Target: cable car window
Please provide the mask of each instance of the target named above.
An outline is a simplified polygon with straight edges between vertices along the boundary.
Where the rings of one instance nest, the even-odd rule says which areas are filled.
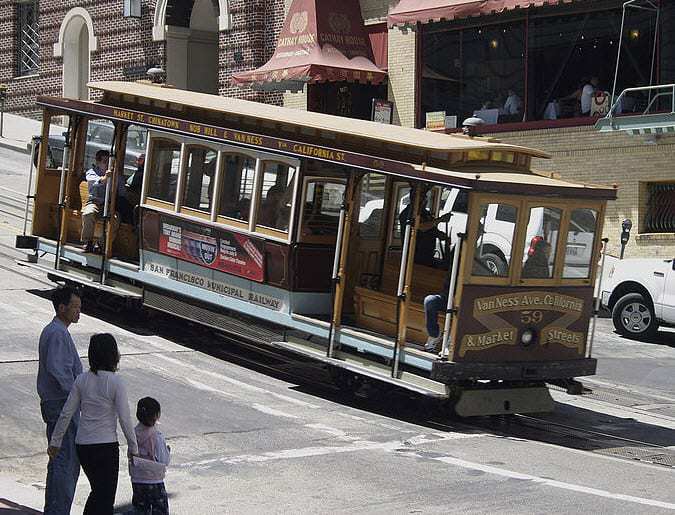
[[[392,241],[396,241],[400,243],[402,238],[402,230],[400,220],[400,215],[410,202],[410,194],[411,188],[406,185],[401,185],[396,188],[395,205],[395,211],[393,219],[393,226]]]
[[[369,173],[364,176],[360,183],[360,204],[358,220],[359,223],[358,228],[360,238],[368,240],[375,240],[380,238],[382,234],[382,229],[385,218],[384,213],[384,200],[386,188],[386,178],[383,174]]]
[[[567,240],[564,259],[563,278],[569,279],[578,278],[586,279],[590,277],[591,267],[591,263],[597,225],[597,211],[592,209],[574,209],[571,213],[567,236]]]
[[[151,157],[149,161],[149,170],[148,197],[159,200],[174,203],[180,166],[181,144],[174,141],[166,139],[154,138],[152,142],[151,153]]]
[[[114,136],[114,125],[108,120],[88,120],[87,125],[87,131],[85,149],[85,154],[83,164],[86,170],[94,165],[96,153],[100,150],[104,150],[110,152],[113,144]]]
[[[295,170],[286,164],[275,162],[265,162],[263,166],[263,175],[261,183],[260,198],[257,215],[257,225],[268,228],[288,232],[291,211]]]
[[[307,183],[302,215],[302,226],[300,232],[303,237],[316,235],[327,236],[333,236],[337,235],[340,211],[344,198],[345,186],[344,182],[336,182],[323,179],[317,180],[311,179]]]
[[[215,177],[217,158],[217,152],[208,148],[197,146],[190,146],[188,149],[185,184],[183,196],[183,206],[207,212],[211,211],[212,191],[212,183]]]
[[[517,217],[517,211],[515,207],[508,205],[499,204],[501,205],[498,205],[495,217],[498,220],[505,222],[516,223]]]
[[[556,256],[556,251],[562,213],[562,209],[546,207],[536,207],[531,209],[526,233],[525,252],[521,275],[523,279],[544,278],[552,278]]]
[[[511,245],[515,231],[517,216],[517,208],[513,205],[492,203],[482,205],[480,211],[480,219],[477,237],[477,243],[472,270],[473,275],[480,276],[487,276],[508,277],[511,259]],[[497,217],[498,213],[508,213],[509,222]]]
[[[224,154],[222,158],[223,164],[223,173],[219,208],[218,214],[233,219],[248,222],[250,218],[251,200],[253,196],[256,160],[247,156],[236,154]]]

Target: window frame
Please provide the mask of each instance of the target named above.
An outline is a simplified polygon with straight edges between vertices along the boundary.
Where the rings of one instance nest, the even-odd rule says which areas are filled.
[[[262,152],[227,144],[219,144],[211,141],[150,129],[147,134],[146,160],[140,206],[178,216],[189,221],[203,223],[252,236],[290,244],[295,230],[295,215],[297,204],[298,177],[301,173],[301,161],[287,156]],[[262,188],[262,175],[265,162],[275,162],[288,166],[294,173],[288,232],[256,226],[257,206]],[[255,160],[254,193],[251,200],[251,210],[248,222],[239,221],[218,214],[224,165],[223,155],[229,154],[241,155]],[[216,192],[209,213],[182,206],[182,199],[187,169],[187,149],[194,145],[207,148],[217,152],[217,160],[214,187]],[[168,140],[181,145],[179,174],[175,202],[169,202],[149,197],[148,192],[150,177],[148,172],[155,140]]]
[[[304,207],[307,200],[307,193],[310,182],[319,182],[339,184],[343,184],[345,188],[345,194],[348,183],[348,179],[342,178],[312,175],[303,177],[302,194],[299,205],[298,235],[297,240],[300,243],[318,244],[329,245],[334,245],[337,239],[337,229],[335,236],[325,235],[302,235],[301,231],[304,225]]]
[[[291,164],[288,159],[280,159],[281,156],[274,156],[270,157],[267,153],[266,157],[260,156],[257,161],[254,188],[255,193],[253,197],[249,231],[255,233],[262,234],[268,237],[285,241],[290,242],[294,231],[295,214],[297,209],[297,200],[298,178],[300,174],[300,166]],[[261,202],[262,192],[264,180],[265,166],[268,163],[276,163],[288,166],[292,173],[292,186],[291,203],[288,228],[287,231],[267,227],[258,224],[258,208]]]
[[[40,40],[39,19],[40,15],[39,0],[21,0],[15,3],[16,12],[15,27],[16,33],[15,37],[16,47],[14,56],[16,60],[14,68],[15,77],[20,78],[38,75],[41,67],[41,51]],[[34,25],[33,30],[36,34],[37,40],[36,62],[34,67],[23,67],[23,61],[22,54],[24,46],[31,46],[24,43],[23,32],[23,27],[28,25],[24,19],[25,15],[23,11],[32,5],[34,10]]]
[[[467,229],[467,237],[464,244],[469,246],[462,249],[464,263],[473,263],[476,247],[469,244],[477,241],[479,217],[475,215],[482,204],[506,203],[519,209],[512,243],[511,258],[509,264],[509,273],[507,277],[473,275],[471,266],[463,265],[462,273],[464,285],[485,285],[527,287],[591,286],[596,277],[602,237],[602,223],[604,219],[606,206],[602,201],[567,199],[547,199],[543,201],[537,198],[502,194],[469,192],[469,215]],[[548,207],[562,210],[558,239],[555,250],[557,259],[554,263],[553,278],[521,278],[525,249],[530,210],[538,207]],[[562,278],[571,214],[575,209],[591,209],[597,212],[596,228],[592,245],[589,278]],[[516,261],[513,256],[520,256]],[[513,264],[518,261],[518,266]]]
[[[220,163],[220,152],[212,146],[204,143],[194,144],[196,143],[187,143],[185,146],[185,161],[181,160],[181,173],[184,177],[183,188],[180,199],[177,197],[176,201],[179,202],[177,213],[187,213],[200,218],[212,219],[213,207],[213,203],[215,199],[215,190],[212,190],[212,196],[210,210],[204,210],[184,205],[184,199],[187,186],[187,171],[188,165],[187,161],[190,149],[197,147],[205,150],[214,152],[216,155],[216,167],[213,175],[210,180],[213,181],[213,188],[215,188],[215,180],[219,171],[218,167]],[[203,179],[202,181],[202,189],[203,187]]]

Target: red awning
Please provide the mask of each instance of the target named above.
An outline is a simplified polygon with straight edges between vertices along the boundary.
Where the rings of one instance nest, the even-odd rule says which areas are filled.
[[[388,26],[415,24],[416,22],[425,23],[464,18],[483,15],[496,14],[515,9],[522,9],[567,3],[571,3],[576,0],[401,0],[395,7],[390,10],[388,17]]]
[[[364,26],[358,0],[344,0],[329,2],[321,0],[293,0],[286,18],[273,56],[266,64],[255,70],[232,74],[233,82],[238,85],[250,85],[258,89],[299,91],[307,83],[345,81],[378,84],[385,79],[386,73],[375,65],[370,40]]]

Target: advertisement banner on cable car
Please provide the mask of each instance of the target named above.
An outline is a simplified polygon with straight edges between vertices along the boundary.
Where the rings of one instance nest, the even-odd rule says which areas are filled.
[[[259,282],[264,281],[264,262],[263,241],[245,235],[222,229],[188,222],[174,217],[146,212],[144,217],[143,232],[145,248],[205,267]]]

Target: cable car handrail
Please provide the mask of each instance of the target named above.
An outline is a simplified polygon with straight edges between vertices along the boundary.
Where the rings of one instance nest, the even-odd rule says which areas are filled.
[[[675,84],[666,84],[664,85],[647,86],[628,88],[624,89],[619,95],[613,103],[606,116],[605,119],[609,120],[611,125],[616,110],[628,93],[639,92],[650,92],[656,90],[668,89],[671,91],[660,92],[652,98],[647,107],[642,113],[643,115],[647,114],[657,98],[664,96],[672,96],[671,109],[671,114],[675,114]]]

